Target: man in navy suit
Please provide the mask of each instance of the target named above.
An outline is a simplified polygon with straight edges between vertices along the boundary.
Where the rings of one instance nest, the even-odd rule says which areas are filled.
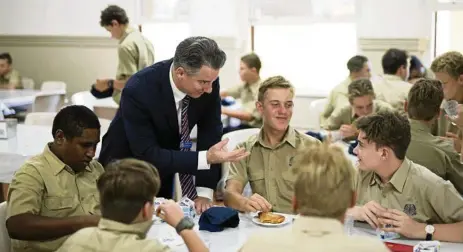
[[[158,169],[161,179],[161,187],[158,197],[173,198],[174,173],[179,173],[182,192],[182,196],[187,196],[195,201],[197,213],[201,213],[212,205],[213,192],[220,178],[220,163],[238,161],[250,154],[243,149],[239,149],[228,152],[225,147],[229,140],[220,141],[222,133],[220,88],[218,79],[219,71],[225,63],[226,55],[218,46],[214,40],[204,37],[190,37],[181,42],[177,47],[174,58],[157,63],[138,72],[129,79],[122,93],[120,107],[103,140],[99,161],[104,165],[114,160],[129,157],[137,158],[151,163]],[[197,143],[197,151],[190,151],[192,144],[189,134],[194,125],[198,126]]]

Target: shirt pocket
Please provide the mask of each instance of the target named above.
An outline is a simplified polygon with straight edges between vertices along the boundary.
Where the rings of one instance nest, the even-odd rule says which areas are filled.
[[[47,196],[49,197],[45,197],[43,204],[42,213],[43,216],[52,217],[65,217],[70,215],[78,205],[77,199],[74,197],[67,197]]]
[[[257,193],[262,196],[265,197],[266,197],[265,191],[265,187],[264,170],[259,170],[257,171],[251,171],[249,174],[249,181],[252,191],[252,193]]]

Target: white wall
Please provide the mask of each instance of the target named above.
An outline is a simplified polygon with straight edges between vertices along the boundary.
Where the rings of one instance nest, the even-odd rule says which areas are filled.
[[[64,0],[0,0],[0,34],[7,35],[59,35],[68,36],[108,36],[108,33],[99,25],[100,13],[108,4],[115,4],[121,6],[126,10],[129,18],[135,22],[136,0],[78,0],[78,1]]]

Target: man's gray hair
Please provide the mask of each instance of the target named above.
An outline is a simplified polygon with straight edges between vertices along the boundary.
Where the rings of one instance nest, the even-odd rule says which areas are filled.
[[[222,68],[225,63],[226,59],[226,54],[219,47],[215,41],[206,37],[199,36],[195,37],[190,37],[182,41],[177,47],[175,53],[173,64],[175,69],[181,67],[185,69],[188,75],[193,75],[197,74],[202,66],[204,65],[216,70]]]

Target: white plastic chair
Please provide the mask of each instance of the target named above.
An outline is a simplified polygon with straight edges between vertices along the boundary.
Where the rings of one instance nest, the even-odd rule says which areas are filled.
[[[93,110],[94,102],[95,104],[96,98],[88,91],[81,91],[83,92],[78,92],[72,95],[71,98],[71,103],[74,105],[82,105],[87,107],[92,110]]]
[[[22,85],[24,89],[34,89],[35,87],[35,83],[33,79],[25,77],[22,77],[21,80]]]
[[[55,112],[59,111],[59,109],[63,107],[65,103],[65,94],[43,93],[41,94],[36,95],[34,103],[32,107],[32,112]]]
[[[57,113],[55,112],[31,112],[33,113],[28,113],[26,116],[24,124],[27,125],[34,125],[51,126],[53,125],[53,121]]]
[[[41,88],[42,91],[53,90],[66,90],[67,85],[66,84],[65,82],[59,81],[46,81],[42,83]]]
[[[258,128],[251,128],[249,129],[244,129],[230,132],[222,136],[222,139],[228,138],[229,140],[228,144],[227,145],[227,149],[230,151],[236,148],[236,146],[240,143],[245,141],[250,137],[259,133],[260,129]],[[226,181],[229,171],[230,163],[226,163],[222,164],[222,175],[221,179],[218,184],[218,189],[220,190],[224,190]],[[248,183],[245,187],[243,193],[243,195],[248,196],[250,196],[252,192]]]
[[[116,107],[98,106],[93,106],[93,110],[98,117],[110,120],[112,120],[115,116],[117,112],[118,108]]]
[[[309,129],[315,130],[319,130],[320,128],[320,117],[323,112],[323,111],[328,100],[329,99],[324,98],[322,99],[315,100],[310,103],[308,115],[310,124],[308,125]]]
[[[1,203],[0,204],[0,251],[4,251],[7,252],[11,251],[11,245],[10,238],[8,232],[6,228],[6,220],[7,212],[6,214],[7,206],[7,202],[5,201]]]
[[[107,119],[101,118],[99,118],[100,124],[101,125],[100,132],[100,136],[101,138],[105,135],[109,128],[111,122],[112,121]]]

